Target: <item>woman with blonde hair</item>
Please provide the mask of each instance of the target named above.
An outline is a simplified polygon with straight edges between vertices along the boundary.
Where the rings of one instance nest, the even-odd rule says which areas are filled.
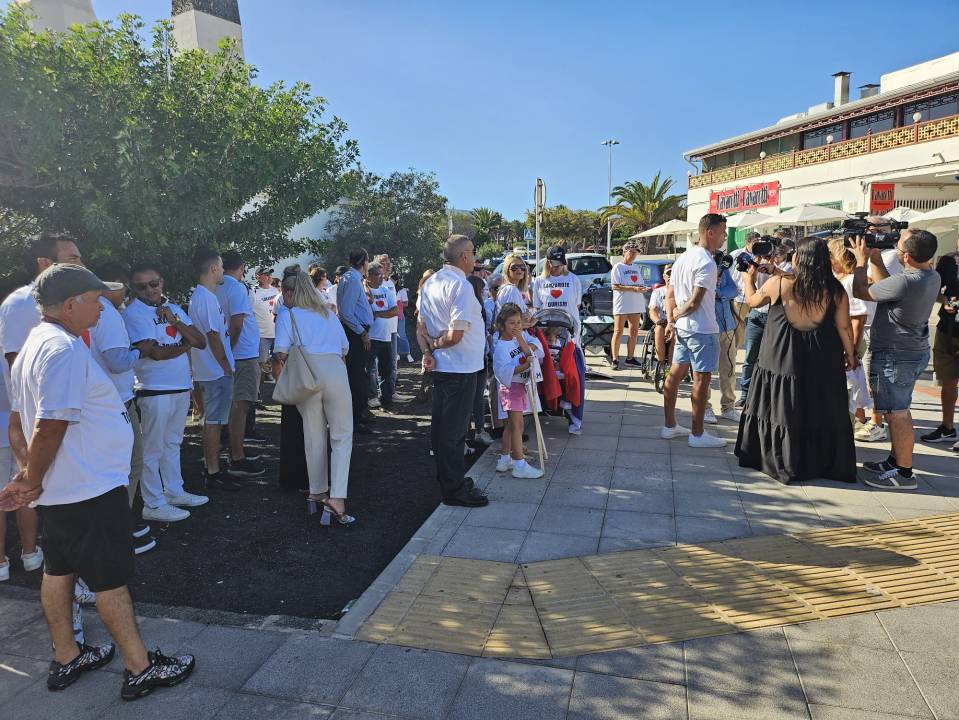
[[[516,304],[522,312],[524,324],[524,328],[532,325],[532,314],[529,309],[530,303],[529,293],[530,281],[530,271],[524,259],[516,254],[508,254],[503,261],[503,282],[497,294],[496,303],[496,314],[508,303]]]
[[[303,271],[284,277],[283,284],[284,291],[292,291],[291,303],[285,312],[277,316],[276,327],[274,375],[278,380],[293,345],[300,346],[320,389],[296,406],[303,418],[305,449],[310,491],[308,498],[309,512],[315,512],[318,503],[322,504],[321,525],[330,525],[334,519],[340,524],[351,524],[356,520],[345,512],[353,434],[353,410],[348,378],[344,360],[350,346],[341,324],[317,292],[309,275]],[[327,459],[327,444],[332,446],[331,461]]]

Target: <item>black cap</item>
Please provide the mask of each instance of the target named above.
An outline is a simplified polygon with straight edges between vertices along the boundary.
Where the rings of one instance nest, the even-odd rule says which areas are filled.
[[[562,246],[554,245],[547,250],[546,256],[548,260],[560,262],[565,265],[566,263],[566,251]]]
[[[103,282],[88,269],[80,265],[66,263],[52,265],[42,272],[36,280],[33,293],[36,300],[41,307],[58,305],[69,298],[91,291],[106,292],[122,289],[126,287],[122,283],[108,282]]]

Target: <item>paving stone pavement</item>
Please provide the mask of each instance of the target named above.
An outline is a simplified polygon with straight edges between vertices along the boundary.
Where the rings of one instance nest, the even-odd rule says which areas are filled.
[[[553,454],[544,481],[519,481],[496,475],[489,452],[473,467],[476,483],[489,489],[493,502],[485,509],[439,508],[339,624],[337,637],[302,631],[242,628],[155,617],[141,619],[141,629],[150,647],[197,653],[199,669],[185,684],[126,705],[119,700],[120,658],[59,694],[44,688],[49,651],[37,599],[0,587],[0,705],[3,717],[83,720],[119,718],[329,718],[339,720],[514,718],[574,720],[652,718],[859,720],[906,718],[959,718],[959,602],[900,609],[772,629],[546,661],[519,661],[470,657],[354,641],[349,636],[421,553],[516,561],[531,561],[695,541],[767,534],[938,514],[959,509],[955,458],[944,448],[917,447],[916,466],[923,476],[919,492],[895,494],[824,483],[789,489],[736,465],[730,451],[694,451],[679,441],[659,441],[659,397],[630,371],[610,381],[591,381],[584,435],[571,439],[558,422],[547,424],[548,447]],[[919,426],[933,427],[936,401],[920,392],[914,408]],[[860,447],[860,459],[883,457],[889,446]],[[95,641],[107,636],[91,612],[87,634]],[[736,429],[727,422],[717,432],[732,440]]]

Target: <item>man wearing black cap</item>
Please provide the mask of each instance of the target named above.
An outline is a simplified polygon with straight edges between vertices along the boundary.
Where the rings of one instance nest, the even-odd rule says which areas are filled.
[[[130,420],[115,386],[96,362],[80,336],[96,324],[101,312],[100,294],[123,287],[115,283],[106,284],[80,265],[62,264],[48,268],[37,279],[34,292],[43,321],[31,332],[11,370],[10,438],[21,470],[0,495],[0,512],[36,503],[44,523],[46,556],[41,601],[55,650],[46,684],[51,691],[65,689],[84,672],[103,666],[113,658],[114,645],[95,647],[75,642],[71,614],[75,576],[80,575],[96,595],[98,613],[120,649],[125,669],[120,695],[127,700],[140,697],[156,687],[176,684],[193,671],[194,657],[187,655],[174,658],[147,652],[137,630],[132,601],[126,587],[133,573],[133,547],[126,491],[133,440]]]
[[[634,356],[637,343],[641,315],[646,309],[645,291],[646,287],[639,267],[634,264],[638,254],[638,245],[630,240],[623,247],[623,261],[615,264],[611,270],[611,282],[613,293],[614,330],[612,339],[611,356],[612,369],[618,370],[621,339],[624,331],[624,327],[628,322],[629,330],[626,365],[640,365]]]

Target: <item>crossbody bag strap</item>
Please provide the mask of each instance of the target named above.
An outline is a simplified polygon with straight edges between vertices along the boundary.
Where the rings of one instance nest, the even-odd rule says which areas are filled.
[[[308,369],[314,382],[316,382],[316,377],[306,355],[305,351],[295,318],[293,308],[289,308],[288,310],[290,314],[293,333],[294,335],[294,341],[299,342],[299,345],[293,345],[298,348],[304,363]]]

